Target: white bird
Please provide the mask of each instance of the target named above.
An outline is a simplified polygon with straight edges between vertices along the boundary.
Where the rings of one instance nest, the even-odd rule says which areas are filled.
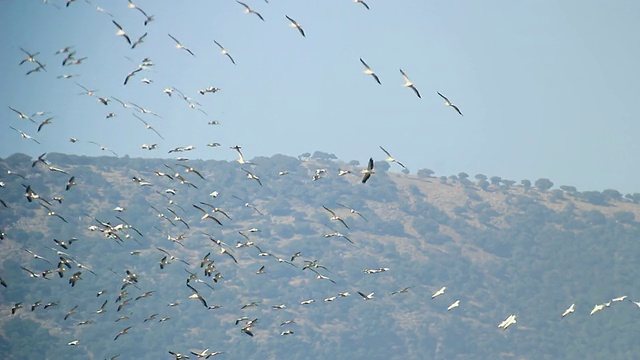
[[[219,43],[215,40],[214,39],[214,43],[221,49],[221,54],[226,55],[231,61],[234,65],[236,64],[234,60],[227,50]]]
[[[371,294],[366,295],[363,293],[359,291],[358,290],[358,294],[366,301],[366,300],[370,300],[374,298],[374,292],[369,293]]]
[[[167,35],[176,42],[176,48],[178,49],[182,49],[186,51],[193,56],[195,56],[193,52],[185,46],[178,40],[170,34]]]
[[[366,183],[370,176],[375,173],[374,168],[374,162],[372,158],[370,158],[368,164],[367,169],[364,169],[360,171],[363,175],[363,177],[361,181],[362,183]]]
[[[506,329],[513,324],[515,324],[517,321],[516,315],[515,314],[511,314],[508,318],[501,322],[498,326],[498,328]]]
[[[439,92],[437,92],[439,96],[443,98],[445,101],[444,105],[451,107],[455,110],[456,110],[459,115],[463,116],[463,115],[457,106],[450,102],[449,99]]]
[[[437,297],[444,294],[447,287],[445,286],[444,286],[432,295],[432,299],[436,298]]]
[[[301,26],[294,20],[288,16],[286,14],[285,16],[290,22],[289,26],[295,28],[300,32],[303,37],[306,37],[305,33]]]
[[[590,313],[590,315],[592,315],[599,311],[603,310],[605,308],[605,304],[596,304]]]
[[[253,13],[254,14],[259,17],[262,21],[265,21],[261,14],[253,10],[246,4],[242,2],[236,0],[237,3],[241,5],[245,8],[244,13],[247,14]]]
[[[403,86],[411,88],[418,97],[421,98],[421,96],[419,92],[412,82],[401,68],[400,71],[400,72],[404,80],[404,82]]]
[[[456,300],[456,301],[449,306],[448,306],[447,310],[450,311],[460,306],[460,300]]]
[[[573,303],[573,304],[563,312],[561,316],[562,318],[566,316],[575,311],[575,303]]]
[[[613,302],[621,302],[625,300],[628,296],[624,295],[625,296],[618,297],[611,300]]]
[[[379,85],[381,82],[378,77],[371,69],[367,63],[361,58],[360,57],[360,62],[365,66],[365,70],[363,72],[364,74],[371,75]]]
[[[40,144],[40,142],[34,138],[22,131],[11,126],[10,127],[10,128],[19,133],[22,138],[28,139],[33,141],[39,144]]]
[[[367,10],[370,10],[369,6],[362,0],[353,0],[354,3],[359,3],[363,5]]]
[[[392,157],[390,153],[381,146],[379,146],[382,151],[387,155],[387,157],[386,161],[390,162],[394,162],[406,169],[406,166],[400,162],[398,161],[393,157]]]
[[[114,20],[112,20],[113,23],[118,29],[116,33],[117,36],[123,36],[130,46],[132,44],[130,39],[129,37],[120,25]]]

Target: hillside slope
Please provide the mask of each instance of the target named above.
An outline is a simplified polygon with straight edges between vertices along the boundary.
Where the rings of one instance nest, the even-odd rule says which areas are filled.
[[[99,359],[112,357],[153,359],[172,358],[168,351],[185,354],[197,350],[224,351],[227,358],[271,358],[487,359],[630,358],[639,352],[637,322],[640,308],[628,300],[640,300],[634,255],[640,253],[638,222],[640,205],[613,192],[601,193],[535,189],[504,182],[484,186],[463,177],[435,178],[387,172],[388,164],[376,161],[376,172],[366,184],[360,183],[359,166],[323,159],[299,159],[282,155],[252,159],[253,166],[220,161],[91,157],[48,154],[49,164],[66,172],[54,171],[22,154],[0,160],[2,177],[0,223],[5,238],[0,242],[0,276],[8,285],[0,288],[0,356],[10,359]],[[512,313],[518,320],[505,331],[497,326]],[[240,330],[248,320],[259,319],[249,329],[253,337]],[[609,304],[599,312],[589,315],[596,304]],[[574,302],[576,313],[560,316]],[[70,278],[78,271],[81,278],[71,287]],[[432,300],[432,294],[446,285],[446,291]],[[348,170],[352,173],[338,177],[338,169]],[[358,293],[375,295],[366,302]],[[206,217],[194,204],[221,222]],[[261,185],[244,170],[259,176]],[[72,175],[76,184],[65,190]],[[460,306],[446,311],[458,299]],[[193,295],[196,291],[209,308]],[[626,294],[624,301],[610,301]],[[126,272],[137,274],[135,282]],[[24,194],[29,186],[31,201]],[[335,212],[338,221],[323,206]],[[131,328],[114,340],[118,332]]]

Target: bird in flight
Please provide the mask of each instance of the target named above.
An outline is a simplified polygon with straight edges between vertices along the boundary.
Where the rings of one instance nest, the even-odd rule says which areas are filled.
[[[226,55],[231,61],[234,65],[236,64],[234,60],[227,50],[219,43],[215,40],[214,39],[214,43],[221,49],[221,54]]]
[[[439,296],[444,294],[446,289],[446,285],[445,287],[443,287],[436,292],[432,295],[432,299],[433,299]]]
[[[390,153],[381,146],[379,146],[382,151],[387,155],[387,157],[386,161],[390,162],[394,162],[406,169],[406,166],[402,164],[402,163],[398,161],[393,157],[392,157]]]
[[[448,306],[447,311],[450,311],[460,306],[460,300],[456,300],[455,302]]]
[[[354,3],[359,3],[363,5],[367,10],[370,10],[369,6],[362,0],[353,0]]]
[[[40,144],[40,142],[34,138],[22,131],[11,126],[10,127],[11,129],[19,133],[22,138],[28,139],[33,141],[39,144]]]
[[[445,105],[453,108],[459,115],[463,116],[463,115],[457,106],[451,102],[450,101],[449,99],[439,92],[437,92],[439,96],[443,98],[445,101]]]
[[[330,220],[337,221],[341,222],[348,230],[349,228],[349,226],[345,223],[343,219],[337,216],[334,211],[330,209],[323,205],[323,208],[331,214]]]
[[[306,37],[305,33],[301,26],[294,20],[288,16],[286,14],[285,16],[290,22],[289,26],[297,29],[303,37]]]
[[[253,13],[263,21],[265,21],[261,14],[253,10],[246,4],[242,2],[236,0],[237,3],[241,5],[245,8],[244,13],[247,14]]]
[[[419,98],[421,98],[421,96],[419,92],[412,82],[408,77],[405,72],[401,69],[400,68],[400,72],[404,80],[404,87],[408,87],[412,89]]]
[[[370,158],[368,164],[367,169],[365,169],[361,170],[362,175],[363,173],[362,183],[366,183],[370,176],[375,173],[374,169],[374,163],[372,158]]]
[[[570,307],[565,310],[561,316],[563,318],[571,313],[572,313],[576,310],[574,310],[575,306],[575,303],[572,303]]]
[[[185,46],[178,40],[170,34],[167,35],[176,42],[176,48],[179,49],[183,49],[193,56],[195,56],[193,52]]]
[[[365,66],[365,70],[363,72],[364,74],[371,75],[379,85],[382,82],[380,81],[378,76],[374,73],[366,62],[361,58],[360,57],[360,62]]]
[[[120,25],[114,20],[112,20],[113,24],[119,29],[116,31],[116,35],[119,36],[123,36],[129,45],[132,45],[131,41],[129,37]]]

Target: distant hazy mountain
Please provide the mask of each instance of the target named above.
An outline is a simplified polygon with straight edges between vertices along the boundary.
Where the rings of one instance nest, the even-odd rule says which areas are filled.
[[[372,177],[363,185],[360,172],[367,163],[343,162],[319,151],[313,156],[296,158],[282,155],[255,158],[244,164],[222,161],[93,157],[47,154],[41,162],[19,153],[0,161],[0,231],[0,276],[7,286],[0,286],[0,357],[4,359],[102,359],[120,355],[119,359],[172,359],[172,352],[192,357],[223,350],[222,359],[631,359],[640,354],[637,327],[640,310],[640,283],[635,256],[640,255],[638,194],[624,196],[615,190],[580,192],[569,184],[556,189],[548,179],[517,182],[479,174],[436,177],[428,168],[418,172],[419,176],[400,173],[398,164],[376,161]],[[513,313],[517,322],[498,328]],[[560,316],[574,303],[575,312]]]

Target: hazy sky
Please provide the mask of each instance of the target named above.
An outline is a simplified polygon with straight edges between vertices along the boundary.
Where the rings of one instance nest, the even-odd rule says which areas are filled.
[[[293,156],[317,150],[333,153],[344,161],[386,158],[377,146],[382,145],[413,171],[428,167],[440,175],[481,173],[516,180],[546,177],[558,185],[574,185],[580,190],[617,189],[624,193],[640,192],[637,182],[640,126],[631,109],[640,92],[640,1],[625,1],[482,1],[368,0],[370,10],[349,0],[316,1],[296,0],[244,1],[266,19],[243,13],[243,6],[232,0],[134,1],[155,20],[144,26],[145,17],[122,0],[84,2],[77,0],[66,8],[64,0],[7,0],[0,2],[3,50],[0,54],[3,129],[0,133],[0,158],[19,151],[34,156],[44,152],[111,155],[86,141],[96,141],[122,156],[169,157],[168,149],[194,144],[196,150],[176,155],[192,158],[233,160],[237,156],[228,146],[241,145],[247,158],[280,154]],[[98,96],[132,102],[159,114],[161,118],[135,112],[113,101],[106,106],[97,101]],[[49,114],[33,118],[37,123],[52,115],[54,121],[37,133],[37,125],[18,117],[8,106],[30,115],[40,110]],[[61,66],[65,54],[53,54],[64,46],[74,46],[75,58],[88,57],[81,65]],[[20,48],[39,55],[35,56],[47,69],[25,76],[35,63],[17,64],[26,57]],[[134,41],[147,31],[146,41],[132,50],[111,21],[116,20]],[[175,94],[169,98],[162,89],[175,87],[200,104],[204,114]],[[124,87],[123,80],[147,56],[156,65],[138,73]],[[422,100],[403,84],[399,71],[402,67],[422,94]],[[449,97],[465,113],[463,117],[444,105],[437,90]],[[362,57],[380,77],[382,86],[363,73]],[[138,113],[165,137],[163,141],[131,114]],[[303,26],[306,38],[288,26],[287,14]],[[175,47],[169,33],[194,52],[195,57]],[[220,53],[214,39],[226,47],[238,65]],[[10,126],[34,136],[41,144],[20,137]],[[201,96],[197,90],[211,86],[223,89]],[[75,82],[98,92],[89,98]],[[141,150],[141,144],[158,143],[158,150]],[[62,73],[79,75],[70,79],[57,79]],[[79,143],[69,143],[68,137],[79,138]],[[221,148],[205,146],[219,141]],[[98,5],[112,15],[96,11]],[[216,119],[221,125],[207,125]],[[142,84],[143,77],[154,82]]]

